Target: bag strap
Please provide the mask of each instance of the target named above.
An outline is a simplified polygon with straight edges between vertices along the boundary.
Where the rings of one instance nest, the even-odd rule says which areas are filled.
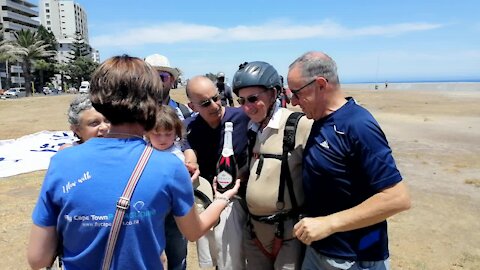
[[[176,102],[178,107],[180,110],[184,118],[185,119],[189,118],[192,114],[192,113],[188,108],[187,106],[178,102]]]
[[[293,182],[292,180],[288,163],[288,153],[294,149],[295,145],[295,139],[297,126],[300,119],[304,114],[300,112],[293,112],[288,118],[285,125],[283,141],[283,148],[280,179],[279,183],[279,187],[277,203],[276,205],[278,210],[283,210],[285,206],[284,197],[285,184],[286,184],[289,192],[290,200],[292,205],[292,209],[297,209],[298,206],[293,186]]]
[[[124,190],[122,195],[119,199],[116,204],[116,210],[114,218],[107,243],[106,250],[102,266],[102,270],[109,270],[113,256],[113,254],[118,236],[121,228],[123,218],[126,211],[130,205],[130,199],[132,195],[140,177],[150,157],[153,150],[152,145],[147,145],[144,150],[138,161],[132,174]]]

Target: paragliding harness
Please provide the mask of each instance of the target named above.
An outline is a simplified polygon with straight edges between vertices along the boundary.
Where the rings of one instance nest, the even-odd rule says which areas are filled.
[[[288,163],[288,154],[295,148],[295,138],[297,125],[299,120],[304,114],[299,112],[293,112],[288,118],[285,127],[283,141],[283,155],[263,154],[258,155],[259,162],[257,167],[256,174],[260,175],[263,165],[264,158],[273,158],[281,160],[281,171],[279,185],[278,197],[276,205],[278,212],[268,216],[259,216],[249,213],[248,225],[252,239],[257,246],[264,254],[266,256],[272,260],[275,260],[280,250],[283,243],[284,227],[284,221],[291,219],[299,219],[301,214],[301,210],[297,202],[293,186],[293,183]],[[257,237],[250,219],[260,222],[275,225],[275,235],[271,253],[266,249]],[[249,162],[253,156],[253,148],[256,137],[256,133],[251,133],[249,136]],[[284,210],[285,204],[284,197],[285,189],[285,185],[287,186],[292,207],[290,210]]]

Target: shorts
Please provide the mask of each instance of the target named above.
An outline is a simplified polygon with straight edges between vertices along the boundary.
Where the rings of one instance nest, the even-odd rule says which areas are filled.
[[[302,266],[302,270],[390,270],[389,259],[378,261],[353,261],[342,259],[328,257],[321,254],[315,250],[311,246],[307,246],[306,252]]]

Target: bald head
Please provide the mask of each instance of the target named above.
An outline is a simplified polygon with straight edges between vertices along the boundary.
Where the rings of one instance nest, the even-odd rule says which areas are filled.
[[[194,98],[198,96],[204,96],[205,94],[208,96],[213,93],[213,95],[216,91],[216,87],[212,81],[207,77],[203,76],[195,76],[189,80],[186,86],[186,94],[189,99],[192,100],[192,96]]]

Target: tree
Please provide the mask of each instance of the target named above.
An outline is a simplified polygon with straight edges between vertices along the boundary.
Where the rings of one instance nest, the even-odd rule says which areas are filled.
[[[34,70],[33,74],[34,79],[34,83],[36,86],[43,87],[47,82],[51,82],[51,78],[55,77],[55,67],[57,60],[54,54],[42,58],[34,62]],[[37,34],[38,38],[48,45],[46,50],[58,52],[57,51],[58,44],[55,37],[52,32],[49,31],[44,27],[41,24],[38,29]]]
[[[0,62],[5,62],[6,78],[5,85],[1,85],[1,81],[0,84],[0,88],[9,89],[10,87],[11,74],[9,71],[11,61],[12,62],[17,60],[16,56],[11,52],[11,47],[10,43],[6,40],[4,40],[4,34],[5,30],[1,24],[0,25]]]
[[[91,51],[91,49],[89,45],[85,43],[85,42],[80,32],[76,32],[75,39],[72,43],[72,49],[70,53],[68,58],[73,61],[81,57],[85,57],[90,55]]]
[[[37,59],[49,56],[56,53],[47,49],[48,45],[38,38],[37,33],[29,30],[23,29],[14,33],[15,39],[12,43],[12,53],[16,55],[21,63],[25,80],[26,95],[29,96],[32,94],[31,84],[32,80],[32,76],[31,73],[33,61]]]
[[[66,73],[64,73],[70,77],[70,82],[74,84],[78,88],[82,81],[89,81],[94,70],[97,68],[98,64],[93,61],[90,57],[83,57],[81,56],[74,60],[73,60],[66,65]]]

